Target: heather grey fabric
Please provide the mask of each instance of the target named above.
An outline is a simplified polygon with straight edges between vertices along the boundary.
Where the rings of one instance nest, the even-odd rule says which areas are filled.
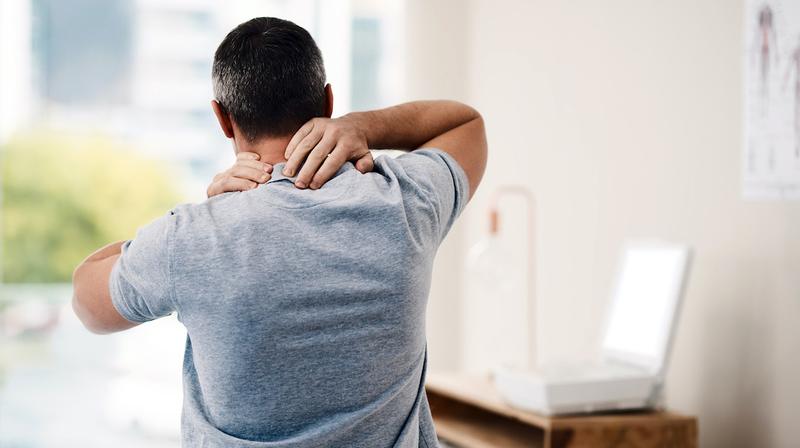
[[[247,192],[222,194],[200,204],[180,205],[167,215],[140,229],[134,240],[127,242],[110,278],[110,290],[114,305],[127,320],[143,322],[176,312],[188,331],[184,362],[183,446],[192,447],[438,447],[423,386],[426,366],[425,310],[430,284],[432,264],[438,246],[467,202],[469,189],[465,173],[449,155],[439,150],[426,148],[396,158],[377,157],[373,173],[362,174],[348,163],[321,190],[297,190],[277,165],[269,183]]]

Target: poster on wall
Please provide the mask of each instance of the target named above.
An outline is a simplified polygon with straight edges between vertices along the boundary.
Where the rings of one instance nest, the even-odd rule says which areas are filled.
[[[800,0],[745,0],[744,71],[744,115],[743,175],[742,194],[745,199],[800,200]]]

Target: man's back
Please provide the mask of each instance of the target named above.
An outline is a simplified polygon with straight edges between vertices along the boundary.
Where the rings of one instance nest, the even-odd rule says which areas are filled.
[[[237,191],[198,205],[182,206],[140,230],[134,240],[110,243],[91,254],[77,267],[73,276],[73,310],[91,332],[119,332],[176,311],[188,330],[184,368],[184,409],[182,433],[185,447],[372,447],[437,445],[423,388],[426,360],[424,316],[433,258],[439,244],[481,181],[488,157],[484,120],[474,108],[451,100],[417,101],[333,118],[333,92],[326,79],[322,55],[310,34],[295,23],[274,17],[256,17],[229,31],[215,52],[212,73],[214,97],[210,104],[224,135],[230,139],[237,160],[233,167],[216,176],[206,193],[211,196]],[[373,162],[369,148],[411,150],[412,154]],[[293,183],[279,175],[298,176]]]
[[[420,150],[396,159],[378,158],[373,173],[361,174],[348,163],[320,190],[299,190],[276,170],[268,184],[247,192],[222,195],[201,204],[182,206],[144,229],[125,250],[110,279],[112,298],[121,315],[132,321],[145,321],[176,310],[188,331],[184,370],[183,442],[189,446],[303,447],[308,446],[437,446],[423,387],[426,358],[424,323],[432,264],[437,247],[468,199],[469,188],[465,174],[450,156],[438,150]],[[143,265],[152,275],[142,278]]]

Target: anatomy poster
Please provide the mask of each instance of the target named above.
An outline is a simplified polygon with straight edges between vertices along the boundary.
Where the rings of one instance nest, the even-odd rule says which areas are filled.
[[[745,110],[745,126],[743,164],[743,196],[747,199],[787,199],[800,200],[800,0],[746,0],[745,17],[744,104]]]

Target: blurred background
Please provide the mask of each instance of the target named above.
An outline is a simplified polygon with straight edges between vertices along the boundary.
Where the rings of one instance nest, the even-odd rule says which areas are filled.
[[[696,256],[673,350],[666,395],[667,407],[699,416],[701,447],[792,447],[799,438],[800,361],[800,208],[795,200],[751,200],[742,196],[745,50],[746,2],[723,0],[634,1],[472,0],[279,0],[214,2],[210,0],[0,0],[0,159],[2,176],[2,259],[0,295],[0,447],[174,447],[179,445],[180,375],[184,333],[173,317],[108,338],[89,335],[68,309],[70,272],[83,256],[107,241],[131,238],[137,228],[181,201],[201,201],[212,175],[233,161],[231,148],[218,130],[209,106],[211,61],[217,44],[237,24],[255,16],[273,15],[294,20],[312,33],[322,49],[335,95],[335,115],[420,98],[449,98],[467,102],[482,112],[487,124],[491,157],[483,185],[439,252],[428,312],[430,369],[435,372],[468,371],[474,367],[473,324],[459,317],[473,290],[463,261],[488,230],[487,210],[498,187],[517,184],[535,193],[534,241],[527,240],[525,203],[513,196],[501,201],[508,282],[532,273],[537,309],[529,340],[539,360],[593,356],[621,242],[630,237],[656,236],[692,244]],[[510,287],[506,301],[524,300],[523,292]]]
[[[181,202],[202,200],[211,177],[232,163],[232,148],[220,131],[209,105],[213,97],[210,76],[214,50],[229,30],[256,15],[289,18],[309,30],[323,50],[329,80],[335,87],[335,114],[397,102],[402,94],[402,30],[401,1],[243,1],[223,2],[207,0],[1,0],[0,5],[0,162],[2,166],[2,259],[0,295],[0,447],[105,447],[178,446],[181,396],[180,371],[184,339],[183,329],[173,317],[108,339],[91,336],[77,322],[69,307],[71,270],[94,249],[110,241],[131,238],[136,229]]]

